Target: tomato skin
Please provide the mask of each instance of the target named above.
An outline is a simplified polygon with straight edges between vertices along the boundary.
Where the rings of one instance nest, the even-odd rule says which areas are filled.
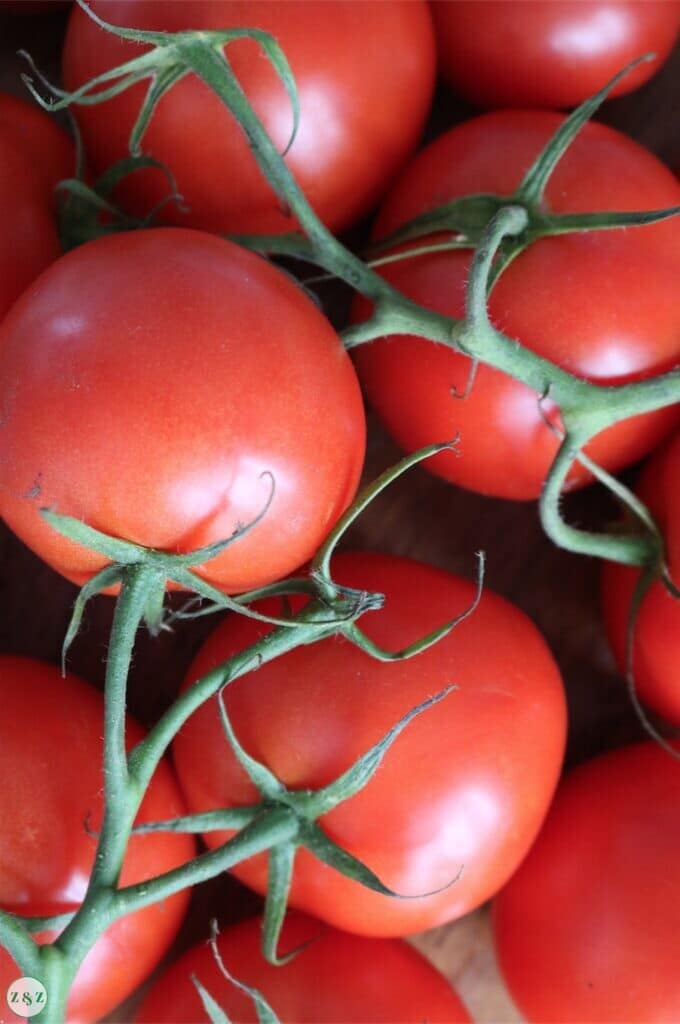
[[[96,832],[102,824],[102,743],[103,699],[99,693],[71,673],[62,679],[59,669],[31,659],[3,655],[0,659],[0,695],[3,711],[0,721],[0,770],[5,783],[0,789],[0,904],[5,909],[28,915],[49,915],[78,907],[84,895],[95,852],[95,840],[85,832],[85,821]],[[184,892],[120,920],[103,934],[86,958],[76,978],[68,1003],[68,1021],[92,1021],[100,1018],[134,990],[153,969],[173,940],[188,904],[189,892]],[[120,877],[123,885],[139,882],[182,864],[194,854],[193,838],[177,833],[132,838]],[[138,821],[159,820],[184,813],[183,801],[168,763],[160,764],[139,812]],[[20,972],[7,953],[0,949],[0,987],[3,992]],[[132,745],[144,737],[142,730],[132,719],[127,720],[127,742]]]
[[[551,0],[484,0],[458,0],[431,4],[437,39],[439,70],[455,90],[480,107],[527,107],[556,108],[576,106],[600,89],[630,62],[646,53],[655,53],[654,59],[637,67],[612,90],[611,97],[635,90],[657,72],[670,53],[680,28],[680,5],[674,0]]]
[[[461,688],[414,721],[393,746],[367,788],[320,819],[323,829],[338,843],[366,862],[393,891],[413,897],[447,885],[464,865],[462,876],[443,892],[420,899],[401,900],[374,894],[319,863],[303,849],[297,855],[290,903],[344,930],[377,937],[411,933],[463,915],[496,891],[524,856],[542,821],[559,774],[565,735],[564,697],[558,671],[540,634],[522,612],[487,590],[478,609],[446,639],[410,661],[383,665],[344,641],[333,639],[291,652],[230,685],[224,693],[236,733],[248,752],[265,762],[288,787],[319,788],[343,772],[411,708],[452,683]],[[394,650],[419,638],[470,606],[475,588],[471,583],[431,567],[400,558],[365,553],[336,556],[333,575],[340,583],[387,594],[386,609],[364,616],[360,625],[373,640]],[[258,797],[228,749],[214,699],[193,715],[179,734],[172,749],[177,773],[192,811],[251,803]],[[239,617],[225,620],[206,642],[188,672],[187,684],[263,634],[260,625]],[[233,873],[259,892],[266,887],[266,859],[261,855],[238,866]],[[223,832],[204,836],[210,846],[225,841]]]
[[[602,383],[619,383],[659,373],[675,365],[680,355],[680,314],[675,287],[680,269],[680,234],[673,220],[642,228],[555,237],[532,244],[505,271],[490,296],[490,318],[505,334],[578,376]],[[515,499],[536,498],[559,443],[542,418],[535,393],[490,367],[480,366],[472,392],[463,400],[451,396],[453,385],[462,394],[470,373],[470,359],[426,340],[401,335],[368,343],[355,350],[355,361],[366,395],[400,445],[408,450],[461,434],[457,453],[446,452],[427,462],[427,468],[448,480],[484,494]],[[447,132],[419,154],[403,172],[381,209],[373,234],[382,238],[415,216],[448,200],[480,191],[509,195],[562,120],[561,115],[537,111],[502,111],[477,117]],[[558,165],[547,188],[546,203],[556,213],[659,208],[680,203],[680,187],[674,176],[650,153],[613,129],[592,123],[586,126]],[[382,267],[383,276],[412,299],[445,314],[462,317],[470,257],[466,251],[429,254]],[[678,407],[631,418],[603,432],[586,448],[592,459],[613,472],[643,456],[670,431],[679,418]],[[579,465],[570,473],[569,486],[578,486],[593,478]],[[355,318],[365,318],[370,307],[362,300],[355,305]],[[556,409],[547,401],[543,409],[556,419]]]
[[[29,158],[36,173],[42,176],[45,183],[46,191],[53,203],[54,186],[62,179],[72,176],[75,170],[75,156],[73,144],[57,123],[38,107],[8,93],[0,92],[0,133],[13,136],[13,143],[22,149]]]
[[[527,858],[494,903],[495,942],[502,972],[513,997],[527,1020],[544,1024],[566,1020],[635,1024],[677,1021],[680,1014],[680,977],[678,970],[677,908],[680,902],[680,870],[677,853],[680,836],[680,770],[665,751],[652,742],[625,747],[581,765],[562,782],[544,827]]]
[[[53,507],[104,532],[155,548],[184,552],[229,537],[239,523],[250,523],[264,507],[275,479],[274,497],[263,521],[200,571],[202,575],[225,590],[244,590],[284,575],[308,559],[354,494],[364,455],[365,421],[359,388],[351,363],[327,320],[291,280],[260,258],[224,240],[186,229],[157,229],[103,238],[72,251],[47,271],[15,307],[0,334],[0,460],[3,466],[0,511],[12,529],[50,565],[79,584],[106,563],[102,557],[60,537],[39,515],[39,507]],[[276,383],[263,390],[276,366]]]
[[[22,292],[61,252],[55,219],[54,188],[58,181],[72,174],[74,167],[73,149],[67,137],[45,113],[29,104],[6,93],[0,93],[0,219],[2,226],[0,237],[0,321]]]
[[[674,598],[660,582],[654,582],[643,601],[635,627],[633,654],[633,673],[638,694],[643,701],[673,724],[680,726],[680,600]],[[652,513],[666,540],[669,570],[676,583],[680,577],[680,435],[676,435],[645,467],[638,489],[640,496]],[[603,568],[602,591],[604,618],[608,636],[621,672],[625,674],[628,617],[639,570],[607,562]]]
[[[160,0],[98,0],[92,6],[96,13],[113,24],[157,30],[260,28],[276,36],[289,61],[298,87],[301,114],[298,134],[285,161],[321,219],[335,231],[344,228],[369,210],[418,141],[432,97],[435,71],[434,39],[428,6],[423,2],[325,2],[321,4],[211,0],[177,3]],[[168,205],[162,216],[168,222],[216,232],[279,232],[294,229],[295,221],[284,213],[257,166],[241,130],[215,94],[193,76],[180,82],[161,100],[145,136],[144,149],[172,169],[190,214]],[[292,107],[283,87],[260,48],[251,40],[230,43],[227,54],[241,85],[280,151],[286,149],[292,130]],[[62,67],[67,88],[74,89],[96,75],[143,52],[136,44],[125,43],[102,31],[74,5],[65,43]],[[92,163],[99,171],[127,155],[129,135],[147,88],[146,83],[101,106],[75,108]],[[169,192],[166,179],[156,171],[137,173],[120,192],[127,207],[145,215]]]
[[[418,1021],[446,1024],[468,1024],[471,1018],[450,984],[414,949],[399,940],[370,940],[335,931],[302,914],[289,911],[283,927],[280,948],[286,951],[296,949],[308,941],[310,945],[283,967],[271,966],[261,955],[261,920],[254,917],[221,932],[218,941],[219,952],[231,975],[261,992],[281,1022],[304,1024],[397,1024]],[[253,1001],[222,976],[207,942],[193,947],[169,968],[148,993],[136,1015],[137,1024],[164,1024],[209,1021],[191,978],[195,976],[232,1020],[245,1024],[258,1024]]]

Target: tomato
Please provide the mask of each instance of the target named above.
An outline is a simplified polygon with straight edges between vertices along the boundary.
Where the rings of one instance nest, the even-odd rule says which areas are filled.
[[[543,1024],[568,1020],[594,1022],[672,1022],[680,1018],[680,976],[678,969],[677,909],[680,904],[680,770],[677,762],[653,742],[628,746],[578,767],[562,784],[541,834],[526,860],[496,900],[494,911],[495,941],[502,971],[514,999],[527,1020]]]
[[[637,691],[642,700],[675,725],[680,725],[680,600],[672,596],[661,582],[655,582],[645,596],[635,625],[633,659],[633,671]],[[670,574],[677,584],[680,577],[680,434],[647,464],[638,491],[659,524],[666,541]],[[632,597],[639,574],[638,570],[611,563],[605,565],[603,572],[603,607],[608,636],[621,671],[625,673],[628,621]]]
[[[0,321],[22,291],[61,253],[55,218],[54,189],[58,181],[72,175],[74,170],[73,149],[67,137],[48,116],[37,108],[6,93],[0,93],[0,219],[2,223],[0,238]]]
[[[565,736],[565,706],[559,673],[540,634],[522,612],[487,590],[474,614],[437,645],[407,662],[383,664],[343,640],[332,639],[292,651],[231,684],[224,694],[236,734],[248,752],[265,763],[289,788],[302,789],[324,786],[349,767],[413,706],[454,683],[460,690],[415,720],[393,745],[373,779],[361,792],[322,817],[319,824],[334,841],[364,861],[393,892],[414,897],[447,885],[463,869],[460,879],[437,895],[402,900],[373,893],[325,866],[303,849],[297,854],[290,902],[345,930],[375,936],[407,934],[459,917],[484,901],[501,886],[528,850],[543,818],[559,774]],[[448,573],[405,559],[375,554],[342,554],[334,560],[334,577],[342,584],[387,594],[386,607],[361,619],[361,626],[376,643],[398,650],[461,612],[473,601],[474,585]],[[178,736],[173,747],[176,770],[192,811],[253,803],[257,794],[227,748],[215,698],[192,715]],[[262,624],[237,616],[224,621],[200,651],[189,671],[187,684],[263,634]],[[266,858],[261,855],[239,865],[233,873],[259,892],[266,888]],[[211,832],[204,837],[209,846],[219,845],[227,834]]]
[[[509,337],[578,376],[602,383],[618,383],[660,373],[676,364],[680,355],[680,307],[676,298],[680,266],[680,233],[675,221],[638,228],[566,235],[540,240],[518,256],[501,277],[490,296],[490,319]],[[460,434],[459,450],[438,455],[426,465],[440,476],[481,493],[520,500],[537,497],[559,442],[540,414],[536,393],[496,370],[481,365],[471,392],[465,400],[452,395],[451,388],[463,394],[470,372],[470,359],[426,340],[403,336],[374,341],[356,350],[356,364],[367,395],[397,441],[408,450]],[[448,131],[417,156],[400,177],[379,214],[374,233],[380,239],[414,217],[447,201],[479,191],[510,195],[563,118],[550,112],[504,111],[478,117]],[[611,128],[592,123],[586,126],[558,165],[546,190],[546,205],[555,213],[662,208],[680,203],[680,184],[653,155]],[[471,254],[460,250],[428,254],[383,266],[382,275],[413,300],[451,316],[462,316]],[[592,458],[612,472],[650,451],[678,420],[678,407],[627,420],[601,433],[586,449]],[[584,469],[576,466],[569,479],[572,487],[591,479]],[[546,401],[543,409],[555,419],[555,409]],[[360,303],[356,316],[366,316],[367,305]]]
[[[370,940],[329,929],[303,914],[288,913],[282,932],[281,949],[294,950],[306,943],[310,945],[283,967],[269,965],[260,954],[261,921],[256,917],[222,931],[218,939],[218,950],[226,968],[237,980],[257,989],[283,1024],[293,1021],[310,1024],[369,1024],[425,1021],[446,1024],[465,1024],[471,1020],[460,999],[445,979],[414,949],[399,940]],[[191,978],[195,977],[226,1012],[230,1020],[257,1024],[254,1002],[222,975],[209,945],[204,942],[190,949],[161,976],[143,1001],[135,1017],[139,1024],[162,1024],[210,1021]]]
[[[201,570],[201,575],[227,590],[242,590],[276,579],[308,559],[355,492],[364,454],[365,426],[361,397],[352,365],[327,320],[291,280],[260,257],[221,239],[186,229],[156,229],[102,238],[72,251],[50,268],[14,308],[0,333],[0,462],[3,471],[0,512],[13,530],[49,564],[79,584],[106,563],[103,557],[60,537],[38,514],[44,505],[79,518],[99,530],[148,546],[182,553],[230,536],[238,524],[250,523],[264,508],[274,488],[270,506],[259,524]]]
[[[656,54],[652,61],[640,65],[612,90],[611,97],[628,93],[647,81],[660,67],[672,49],[680,27],[680,5],[674,0],[535,0],[485,0],[458,0],[454,2],[434,2],[431,7],[435,24],[440,71],[456,90],[474,103],[486,107],[568,107],[577,105],[599,90],[631,61],[649,52]]]
[[[5,656],[0,658],[0,692],[3,711],[0,721],[0,772],[4,783],[0,789],[0,905],[7,910],[28,915],[48,915],[76,909],[84,896],[95,853],[95,840],[86,832],[85,823],[95,832],[102,823],[102,742],[103,700],[99,693],[72,674],[63,679],[58,669],[34,660]],[[114,923],[101,937],[81,965],[67,1005],[69,1021],[98,1020],[136,988],[152,970],[175,937],[188,903],[188,893],[184,892]],[[178,866],[194,854],[194,841],[186,835],[166,833],[133,838],[128,849],[121,877],[122,885],[142,881]],[[140,810],[138,821],[158,820],[183,814],[183,802],[168,764],[159,765]],[[3,993],[20,972],[7,953],[0,949],[0,989]],[[127,739],[131,746],[144,736],[140,726],[128,718]]]
[[[195,0],[180,4],[165,0],[96,0],[91,8],[109,22],[134,28],[160,30],[258,28],[274,35],[290,63],[299,93],[301,115],[297,137],[285,160],[320,218],[335,230],[345,227],[370,209],[405,158],[415,148],[429,107],[435,74],[434,40],[428,7],[424,2],[326,2],[318,4],[216,0]],[[278,232],[293,229],[295,222],[280,206],[256,164],[241,129],[214,93],[192,75],[177,85],[162,100],[154,114],[142,148],[172,169],[190,213],[168,206],[163,215],[168,222],[218,232]],[[286,149],[293,126],[291,103],[280,81],[255,41],[242,40],[228,46],[228,58],[242,87],[281,152]],[[104,71],[140,54],[140,48],[101,31],[82,10],[74,6],[65,43],[63,65],[66,87],[73,90]],[[129,135],[147,88],[146,83],[100,106],[75,108],[89,157],[99,171],[128,154]],[[155,170],[135,173],[121,193],[127,207],[146,215],[169,191],[165,177]]]

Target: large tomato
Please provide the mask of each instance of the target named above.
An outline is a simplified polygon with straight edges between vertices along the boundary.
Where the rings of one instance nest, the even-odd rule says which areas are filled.
[[[545,0],[485,0],[458,0],[454,2],[435,2],[431,5],[436,31],[440,69],[454,88],[473,102],[484,107],[560,107],[575,106],[603,87],[613,76],[634,59],[651,52],[655,59],[639,66],[612,90],[613,97],[636,89],[656,72],[672,49],[680,26],[680,5],[674,0]]]
[[[332,639],[293,651],[232,684],[224,693],[236,732],[248,752],[265,762],[287,786],[298,789],[315,788],[330,782],[370,748],[407,710],[452,683],[461,689],[413,722],[389,751],[375,776],[362,792],[324,816],[319,823],[331,838],[366,863],[396,893],[417,896],[446,885],[463,868],[461,877],[443,892],[423,898],[401,900],[372,893],[318,862],[305,850],[298,852],[290,902],[343,929],[375,937],[419,931],[468,912],[496,892],[525,855],[543,819],[560,770],[565,734],[565,704],[559,673],[542,637],[522,612],[487,590],[476,612],[443,641],[409,661],[383,665],[347,642]],[[393,650],[404,646],[461,612],[472,600],[474,587],[467,581],[417,562],[376,554],[338,555],[333,573],[341,583],[387,594],[385,609],[362,618],[362,626],[374,641]],[[192,810],[253,803],[257,796],[223,737],[215,699],[196,712],[175,739],[174,758],[180,780]],[[188,683],[262,635],[261,625],[239,617],[227,619],[204,645],[190,669]],[[234,869],[238,877],[261,892],[266,887],[266,858],[259,855]],[[204,837],[210,846],[224,841],[225,834],[211,833]]]
[[[424,2],[328,2],[320,3],[190,0],[182,4],[166,0],[97,0],[91,5],[96,14],[117,25],[156,30],[259,28],[276,37],[290,63],[299,93],[301,114],[298,135],[285,160],[321,219],[337,231],[358,218],[376,202],[385,186],[417,142],[428,110],[434,82],[434,42],[429,10]],[[172,169],[190,212],[167,206],[163,216],[173,223],[219,232],[279,232],[293,227],[258,168],[241,129],[216,95],[192,75],[173,87],[157,107],[145,138],[144,149]],[[228,57],[236,76],[276,145],[284,151],[293,126],[291,104],[277,75],[255,41],[243,40],[228,46]],[[134,43],[124,43],[99,29],[83,10],[74,6],[65,43],[63,62],[65,83],[70,90],[142,52]],[[145,83],[100,106],[75,108],[90,159],[98,170],[127,155],[129,135],[145,93]],[[132,177],[121,193],[127,206],[145,214],[168,193],[167,180],[159,172],[145,171]]]
[[[365,423],[359,387],[351,364],[329,323],[292,280],[260,258],[222,239],[186,229],[167,228],[110,236],[73,250],[54,265],[15,306],[0,335],[0,512],[15,532],[46,561],[75,582],[82,582],[105,563],[104,558],[60,537],[38,514],[47,505],[105,532],[151,547],[182,553],[226,537],[261,512],[274,486],[270,508],[255,528],[201,570],[202,574],[226,590],[241,590],[271,581],[306,561],[353,495],[364,458]]]
[[[95,841],[86,830],[86,821],[94,832],[102,825],[102,742],[103,702],[101,695],[72,674],[63,679],[57,669],[33,660],[7,656],[0,658],[0,778],[0,905],[6,910],[27,915],[49,915],[77,908],[83,898],[94,859]],[[100,1018],[136,988],[152,970],[174,938],[188,903],[188,893],[182,893],[120,920],[103,934],[81,965],[69,998],[68,1015],[70,1021],[92,1021]],[[130,885],[172,869],[193,856],[194,840],[182,834],[159,834],[131,839],[120,880]],[[183,802],[168,764],[160,764],[140,810],[138,821],[158,820],[183,814]],[[0,949],[0,989],[2,993],[20,973],[8,954]],[[142,729],[128,718],[127,737],[130,746],[142,738]]]
[[[633,654],[633,674],[640,698],[675,725],[680,725],[680,599],[673,597],[661,582],[655,582],[644,597],[635,626]],[[639,489],[640,495],[652,512],[664,535],[666,543],[669,570],[676,583],[680,581],[680,434],[660,452],[655,455],[645,468]],[[628,622],[631,602],[639,570],[608,562],[603,569],[603,606],[608,635],[621,671],[625,671]]]
[[[0,234],[0,321],[20,293],[61,253],[55,218],[54,189],[58,181],[73,174],[74,158],[72,146],[64,133],[45,113],[25,102],[5,93],[0,93],[0,220],[2,227]]]
[[[568,1020],[615,1024],[675,1022],[680,1018],[680,947],[677,927],[680,902],[680,769],[667,752],[651,742],[618,750],[578,767],[562,784],[537,843],[494,905],[495,939],[502,972],[515,1001],[528,1021],[544,1024]]]
[[[307,947],[283,967],[271,966],[261,955],[261,921],[255,917],[221,932],[218,941],[219,953],[230,975],[260,992],[280,1021],[301,1024],[411,1024],[416,1021],[466,1024],[471,1020],[461,1001],[445,979],[414,949],[399,940],[370,940],[336,931],[293,911],[287,915],[281,935],[281,950],[294,950],[309,942]],[[232,984],[219,969],[210,946],[204,942],[184,954],[158,980],[140,1006],[135,1019],[141,1024],[163,1024],[210,1021],[192,978],[196,978],[232,1020],[245,1024],[258,1024],[254,1001]]]
[[[490,318],[506,335],[576,375],[598,382],[617,383],[651,375],[674,366],[680,356],[680,306],[676,298],[680,267],[680,234],[675,220],[641,228],[576,234],[541,240],[524,251],[501,276],[490,297]],[[403,336],[373,341],[356,350],[356,362],[366,393],[398,442],[408,450],[461,433],[458,451],[439,454],[427,467],[449,480],[485,494],[518,499],[537,497],[558,442],[541,415],[536,394],[498,371],[481,365],[469,397],[454,397],[452,388],[463,394],[470,371],[470,359],[426,340]],[[510,195],[562,119],[550,112],[504,111],[485,115],[451,129],[419,154],[402,174],[382,208],[374,232],[379,239],[416,216],[451,199],[482,191]],[[611,128],[592,123],[585,127],[558,165],[547,188],[545,205],[555,213],[662,208],[680,203],[680,185],[670,171],[639,145]],[[430,254],[385,265],[381,273],[408,297],[447,315],[462,316],[470,256],[465,250]],[[592,458],[609,470],[616,470],[647,453],[678,420],[678,407],[627,420],[597,436],[587,449]],[[569,477],[572,486],[590,479],[579,466]],[[356,315],[366,316],[366,303],[360,304]]]

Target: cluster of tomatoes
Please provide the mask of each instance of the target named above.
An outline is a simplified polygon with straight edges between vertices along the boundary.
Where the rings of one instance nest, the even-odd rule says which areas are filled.
[[[183,554],[248,530],[196,571],[201,579],[229,595],[264,588],[307,564],[356,495],[366,452],[366,423],[361,390],[404,451],[459,437],[427,465],[436,475],[487,496],[536,499],[560,442],[547,421],[559,414],[524,384],[423,337],[386,336],[347,353],[329,319],[290,273],[223,235],[278,235],[297,226],[268,184],[237,121],[204,82],[187,74],[165,85],[142,142],[155,163],[136,167],[106,197],[146,226],[119,232],[105,209],[99,237],[61,254],[55,186],[74,175],[74,146],[63,130],[35,105],[0,94],[0,516],[15,535],[56,571],[80,587],[107,566],[107,556],[63,535],[41,514],[45,507],[141,547]],[[415,658],[382,662],[337,636],[301,646],[234,681],[223,695],[240,744],[291,790],[316,790],[340,776],[411,709],[455,683],[456,691],[407,726],[366,788],[319,819],[326,836],[363,863],[398,897],[370,891],[303,850],[297,853],[280,950],[300,950],[283,967],[266,963],[260,952],[260,922],[246,920],[184,954],[157,981],[136,1011],[138,1022],[209,1020],[209,995],[233,1021],[264,1019],[253,986],[281,1021],[469,1021],[467,1010],[447,982],[400,937],[461,917],[494,896],[495,947],[511,995],[529,1021],[662,1021],[680,1017],[677,922],[680,899],[680,766],[654,741],[622,748],[578,767],[557,790],[568,721],[560,671],[539,631],[521,610],[486,588],[471,616]],[[285,160],[321,222],[338,233],[378,207],[372,238],[377,243],[432,208],[470,194],[510,195],[565,117],[554,110],[579,104],[634,58],[653,51],[613,92],[637,88],[660,67],[674,46],[680,23],[676,2],[285,2],[93,0],[90,11],[113,25],[168,32],[256,27],[275,36],[292,69],[300,103],[300,121]],[[613,385],[663,374],[680,362],[680,230],[673,218],[643,227],[557,235],[528,246],[501,275],[489,298],[490,320],[509,337],[578,377]],[[7,655],[0,658],[0,778],[0,900],[1,909],[27,917],[73,911],[84,898],[102,819],[102,698],[93,687],[42,662]],[[680,407],[668,406],[611,426],[588,446],[589,457],[612,474],[650,453],[638,490],[666,539],[666,578],[653,581],[637,616],[631,666],[644,704],[680,727],[680,608],[671,583],[680,579]],[[550,178],[543,204],[554,215],[680,207],[680,182],[654,155],[614,129],[591,122],[579,134]],[[376,649],[402,650],[467,610],[475,585],[435,567],[387,554],[343,552],[332,559],[338,585],[385,596],[384,607],[363,617],[360,625]],[[212,697],[187,720],[145,794],[137,823],[256,803],[260,796],[227,743],[218,701]],[[107,1014],[147,979],[179,931],[190,897],[185,891],[112,924],[84,958],[69,996],[68,1019],[92,1022]],[[453,317],[463,317],[471,252],[432,236],[424,252],[375,264],[386,280],[417,304]],[[74,107],[90,183],[123,158],[150,83],[136,80],[107,101]],[[228,62],[272,139],[284,152],[294,129],[290,95],[256,39],[229,42]],[[73,7],[63,49],[63,85],[70,92],[144,52]],[[147,881],[195,856],[195,839],[179,830],[132,837],[119,884]],[[253,618],[230,613],[207,639],[186,672],[185,688],[274,629]],[[437,70],[475,106],[498,108],[454,126],[414,155],[431,105]],[[604,582],[606,624],[621,668],[626,669],[628,616],[640,570],[611,564]],[[250,888],[267,892],[268,858],[260,853],[232,869]],[[0,951],[0,991],[21,973],[8,953]],[[357,294],[350,315],[355,323],[371,315],[370,303]],[[263,615],[280,616],[281,600],[269,597],[254,606]],[[218,849],[231,834],[208,830],[202,843]],[[578,462],[568,481],[574,489],[592,479]],[[24,722],[51,724],[27,745]],[[130,718],[125,739],[132,747],[144,733]],[[168,199],[169,181],[168,168],[182,200]]]

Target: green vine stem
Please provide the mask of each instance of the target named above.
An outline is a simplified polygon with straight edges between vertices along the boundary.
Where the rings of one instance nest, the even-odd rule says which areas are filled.
[[[486,308],[489,289],[511,259],[538,238],[551,234],[647,224],[679,213],[677,208],[637,213],[602,213],[556,216],[543,211],[541,201],[551,173],[578,132],[606,98],[613,85],[648,55],[632,63],[563,121],[512,197],[481,195],[463,198],[422,216],[384,241],[387,246],[442,230],[458,234],[457,242],[475,247],[464,322],[426,310],[399,293],[364,262],[347,249],[321,224],[242,90],[228,62],[228,45],[239,33],[207,32],[160,33],[121,28],[104,22],[81,0],[77,1],[105,32],[152,47],[148,52],[93,79],[71,94],[53,89],[56,101],[44,102],[29,81],[29,86],[45,107],[56,109],[79,103],[95,104],[122,92],[132,84],[149,79],[149,90],[130,138],[131,157],[139,158],[143,137],[158,99],[185,74],[194,73],[216,93],[241,125],[257,163],[282,205],[293,213],[304,234],[258,237],[239,236],[237,240],[263,253],[278,254],[314,262],[373,301],[375,310],[369,320],[343,332],[347,349],[387,334],[412,334],[443,345],[504,372],[536,392],[537,400],[549,393],[560,409],[566,435],[552,466],[540,502],[541,521],[552,540],[565,549],[630,564],[659,567],[663,561],[657,533],[629,537],[589,533],[569,526],[561,517],[561,492],[571,464],[591,437],[620,420],[680,402],[680,369],[625,385],[598,385],[582,380],[522,347],[490,325]],[[287,90],[297,124],[298,109],[295,85],[284,57],[273,39],[259,32],[257,37]]]
[[[51,512],[44,513],[56,530],[102,554],[109,563],[81,592],[65,642],[65,651],[77,631],[87,599],[102,587],[120,583],[107,667],[104,734],[104,812],[92,873],[82,905],[74,913],[41,920],[0,911],[0,940],[24,972],[44,980],[50,997],[41,1018],[47,1024],[64,1019],[68,990],[82,960],[102,932],[116,919],[211,877],[255,853],[269,851],[271,884],[265,911],[264,950],[273,961],[296,849],[301,845],[338,870],[385,894],[390,892],[368,869],[330,841],[315,819],[365,785],[403,728],[447,694],[438,695],[408,714],[342,777],[318,793],[289,792],[239,745],[222,704],[225,737],[261,793],[262,802],[247,808],[230,808],[137,827],[137,831],[201,831],[207,827],[237,830],[226,843],[161,876],[120,888],[118,877],[140,803],[158,764],[183,723],[201,705],[241,675],[295,647],[339,634],[371,656],[387,660],[414,656],[454,628],[460,616],[403,651],[383,651],[369,640],[356,623],[363,614],[381,606],[383,596],[346,589],[332,581],[330,560],[337,543],[360,510],[396,476],[445,446],[440,444],[408,457],[359,497],[315,557],[311,577],[229,599],[204,582],[194,571],[243,533],[184,557],[143,549]],[[677,210],[555,218],[540,210],[540,200],[551,171],[578,130],[607,94],[609,86],[568,118],[540,156],[513,197],[473,196],[447,210],[450,244],[474,248],[464,320],[456,320],[418,306],[394,289],[369,265],[342,245],[319,221],[234,76],[227,57],[229,43],[246,35],[256,39],[286,88],[297,126],[297,92],[284,54],[267,34],[246,29],[227,32],[144,32],[108,25],[77,1],[103,30],[151,49],[69,94],[53,89],[47,109],[98,103],[148,79],[148,91],[130,140],[131,158],[101,177],[94,200],[82,183],[67,185],[72,198],[112,214],[115,227],[145,226],[119,218],[108,197],[122,173],[149,160],[139,150],[158,100],[187,74],[195,74],[218,95],[243,128],[259,166],[281,203],[292,212],[303,233],[239,241],[259,251],[313,262],[367,297],[375,304],[371,319],[344,332],[348,349],[385,334],[407,333],[429,339],[504,372],[534,390],[539,404],[547,394],[559,407],[565,432],[539,504],[546,533],[564,548],[659,570],[663,560],[662,542],[643,507],[634,508],[625,487],[614,492],[635,511],[646,531],[623,536],[589,534],[565,524],[559,506],[569,468],[593,435],[622,419],[680,401],[680,369],[627,385],[600,386],[578,378],[522,347],[490,325],[487,308],[488,292],[508,262],[536,238],[552,233],[648,223],[675,214]],[[162,602],[167,579],[175,580],[209,603],[209,609],[225,608],[259,618],[275,628],[184,692],[136,747],[125,751],[125,698],[128,674],[136,632],[143,623],[156,630],[163,625]],[[267,594],[305,593],[309,600],[293,618],[262,616],[250,602]],[[56,941],[38,947],[31,937],[40,927],[64,927]],[[434,214],[426,224],[410,225],[411,239],[434,230]]]
[[[48,1002],[40,1017],[47,1024],[63,1021],[69,988],[83,959],[105,929],[121,917],[217,875],[246,858],[268,850],[273,857],[269,919],[264,950],[273,960],[290,880],[286,867],[298,845],[304,845],[332,866],[380,892],[390,893],[368,869],[332,843],[314,823],[314,819],[367,784],[389,747],[411,720],[442,698],[436,697],[410,712],[342,778],[318,794],[286,792],[264,767],[249,759],[248,763],[266,797],[261,804],[133,826],[139,807],[158,764],[182,725],[198,707],[244,673],[298,646],[339,634],[374,656],[413,657],[455,627],[468,611],[402,652],[382,652],[362,632],[356,622],[365,612],[382,607],[383,595],[343,587],[333,581],[329,568],[333,551],[353,521],[395,478],[447,446],[436,444],[407,457],[367,487],[346,512],[316,556],[315,565],[324,567],[307,578],[285,581],[227,601],[229,609],[261,619],[275,627],[261,639],[209,673],[181,695],[140,743],[126,752],[125,717],[127,679],[137,630],[146,619],[160,615],[167,579],[184,581],[202,593],[203,582],[190,570],[238,541],[254,523],[241,528],[225,540],[182,556],[151,550],[101,533],[81,522],[45,509],[44,518],[63,535],[115,561],[82,588],[64,644],[70,643],[78,629],[86,599],[113,582],[119,583],[105,682],[104,743],[104,814],[91,875],[82,904],[76,911],[47,918],[33,918],[0,911],[0,940],[24,973],[42,980],[48,991]],[[131,834],[158,831],[197,832],[216,828],[236,830],[236,835],[225,844],[155,878],[121,888],[117,883]],[[258,614],[245,600],[288,593],[303,593],[309,600],[295,616],[282,620]],[[38,946],[31,935],[50,928],[63,929],[55,941]],[[246,756],[232,732],[228,732],[233,747]],[[480,567],[476,603],[483,575]]]

